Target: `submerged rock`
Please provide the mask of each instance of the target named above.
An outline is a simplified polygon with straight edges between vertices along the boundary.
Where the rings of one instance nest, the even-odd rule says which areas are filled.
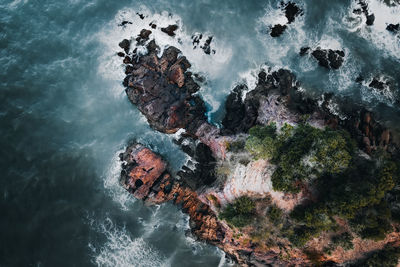
[[[117,25],[120,26],[126,26],[128,24],[132,24],[132,22],[124,20],[125,21],[123,21],[119,24]]]
[[[309,47],[302,47],[300,50],[299,54],[300,56],[304,56],[304,55],[308,54],[308,53],[311,48]]]

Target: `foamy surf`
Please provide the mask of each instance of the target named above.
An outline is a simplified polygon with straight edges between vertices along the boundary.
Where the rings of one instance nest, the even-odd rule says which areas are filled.
[[[347,25],[349,31],[357,32],[362,37],[366,39],[382,51],[385,56],[389,57],[393,57],[399,60],[400,58],[400,37],[386,30],[387,25],[391,23],[395,24],[400,22],[400,6],[390,6],[379,0],[369,0],[368,3],[369,12],[375,14],[375,20],[373,25],[369,26],[366,25],[366,19],[363,14],[359,15],[353,13],[353,10],[358,7],[357,1],[353,1],[348,11],[348,15],[343,20],[344,24]]]
[[[124,267],[131,266],[152,267],[156,266],[165,267],[170,266],[167,261],[162,255],[149,245],[145,241],[143,238],[132,238],[130,234],[124,226],[122,227],[117,226],[110,218],[106,218],[103,222],[99,223],[92,222],[92,226],[96,231],[105,236],[107,240],[105,243],[100,246],[89,244],[89,247],[94,256],[93,263],[98,266],[105,267]]]

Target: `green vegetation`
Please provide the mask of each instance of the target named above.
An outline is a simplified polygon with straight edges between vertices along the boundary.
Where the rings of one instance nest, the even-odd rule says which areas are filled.
[[[272,123],[264,127],[260,126],[256,126],[250,129],[249,132],[250,135],[246,142],[245,147],[253,156],[256,159],[264,158],[265,159],[269,159],[273,157],[276,153],[277,143],[276,136],[277,138],[276,129],[276,124]]]
[[[247,140],[245,147],[253,156],[256,159],[268,159],[278,166],[272,177],[272,182],[275,190],[295,193],[299,192],[301,183],[319,177],[325,173],[335,174],[343,172],[348,166],[352,158],[351,154],[354,150],[354,144],[346,132],[342,131],[335,131],[328,129],[322,130],[311,126],[307,124],[301,124],[296,128],[286,123],[280,130],[278,135],[275,123],[272,123],[264,127],[258,126],[253,127],[249,132],[250,136]]]
[[[325,129],[321,130],[306,124],[300,124],[296,128],[286,124],[277,132],[276,124],[272,123],[266,127],[256,126],[251,129],[245,147],[256,159],[268,159],[278,167],[272,175],[272,182],[275,190],[294,193],[299,192],[302,184],[309,183],[319,192],[317,201],[303,206],[298,206],[291,212],[290,217],[295,221],[294,225],[284,230],[290,241],[295,245],[301,247],[311,238],[318,236],[323,231],[334,231],[338,229],[333,216],[338,216],[348,220],[353,231],[361,237],[374,240],[382,240],[388,232],[392,231],[391,219],[400,220],[400,211],[397,204],[400,196],[400,190],[394,186],[400,182],[400,161],[393,162],[383,151],[377,160],[370,160],[354,155],[355,143],[345,131]],[[332,246],[341,246],[345,249],[352,249],[351,235],[333,237]],[[267,214],[274,223],[280,215],[278,210],[271,207]]]
[[[316,185],[319,193],[319,198],[317,202],[304,206],[297,206],[292,212],[290,216],[298,223],[298,227],[301,231],[297,230],[289,239],[294,240],[294,244],[302,246],[307,239],[316,236],[323,231],[335,231],[335,222],[333,218],[336,215],[349,220],[352,230],[363,238],[375,240],[382,240],[388,232],[392,230],[391,223],[391,212],[385,199],[385,195],[393,189],[394,184],[396,169],[392,162],[385,162],[381,166],[377,166],[369,161],[362,161],[360,162],[352,162],[355,164],[345,172],[340,175],[328,175],[321,178]]]
[[[345,250],[350,250],[354,248],[354,247],[352,242],[353,238],[351,234],[347,232],[344,232],[344,233],[337,235],[336,235],[331,238],[331,242],[328,247],[327,246],[324,250],[325,253],[329,254],[333,251],[338,247],[340,247],[344,249]]]
[[[364,208],[357,212],[354,218],[350,220],[350,224],[353,231],[354,231],[361,237],[365,239],[371,239],[377,241],[385,239],[386,234],[392,231],[391,220],[391,213],[389,207],[385,201],[381,201],[378,205],[373,206]]]
[[[226,147],[227,151],[236,153],[242,151],[245,147],[245,141],[243,140],[237,140],[235,141],[226,143]]]
[[[228,204],[224,210],[220,213],[220,218],[226,220],[230,224],[236,227],[240,228],[248,225],[252,222],[255,217],[255,202],[248,197],[244,196],[238,198],[232,203]]]
[[[355,153],[357,147],[348,132],[340,130],[318,129],[306,124],[300,124],[296,127],[286,124],[278,130],[276,124],[272,123],[266,126],[257,126],[250,129],[248,138],[245,144],[245,149],[256,159],[267,159],[277,167],[271,178],[274,190],[295,193],[299,192],[304,185],[312,187],[315,193],[313,201],[297,207],[282,221],[282,211],[273,205],[269,207],[266,214],[270,221],[283,237],[287,237],[296,247],[303,247],[311,238],[316,237],[324,231],[335,232],[339,229],[335,217],[337,216],[348,221],[351,232],[363,238],[377,241],[385,238],[386,234],[392,231],[392,221],[400,222],[400,208],[398,200],[400,199],[400,154],[397,158],[383,151],[377,152],[369,159]],[[325,250],[328,254],[339,246],[346,250],[353,249],[352,234],[346,232],[342,234],[333,236],[329,245]],[[240,222],[242,219],[234,219]],[[234,220],[232,215],[230,221]]]
[[[400,256],[400,248],[398,247],[393,247],[387,246],[382,250],[371,253],[367,259],[362,260],[356,263],[351,265],[353,267],[396,267],[398,264]]]
[[[273,205],[269,207],[267,214],[270,221],[276,225],[278,225],[282,220],[283,211],[275,205]]]

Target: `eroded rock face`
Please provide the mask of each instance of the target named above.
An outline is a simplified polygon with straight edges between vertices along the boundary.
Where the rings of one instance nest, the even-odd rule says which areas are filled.
[[[137,106],[139,110],[143,113],[152,127],[161,132],[168,133],[174,133],[181,128],[187,129],[191,132],[195,132],[199,125],[206,121],[205,113],[206,111],[205,106],[200,97],[193,94],[199,90],[199,86],[195,82],[192,77],[192,73],[187,71],[191,65],[184,56],[180,56],[180,51],[174,47],[170,47],[165,50],[161,58],[158,58],[157,53],[158,48],[153,40],[147,46],[148,54],[135,60],[131,60],[125,59],[123,63],[127,64],[126,73],[127,75],[123,83],[126,87],[126,92],[130,101]],[[143,32],[143,37],[149,38],[150,31]]]
[[[219,245],[223,243],[225,235],[225,231],[214,213],[208,205],[199,200],[198,194],[189,187],[183,182],[178,182],[166,171],[167,165],[165,161],[157,154],[140,144],[134,143],[126,149],[126,151],[119,156],[123,162],[123,168],[120,181],[124,188],[125,188],[137,198],[145,201],[150,204],[158,204],[170,201],[182,208],[182,211],[188,214],[190,218],[190,225],[192,233],[199,238],[212,244]]]
[[[125,188],[137,198],[142,200],[146,199],[149,194],[151,189],[156,182],[166,170],[167,164],[162,160],[160,156],[154,153],[149,149],[139,144],[135,144],[129,147],[128,147],[125,153],[120,154],[120,159],[125,162],[123,165],[123,169],[121,173],[121,182]]]
[[[161,157],[149,149],[138,143],[134,143],[127,148],[125,152],[120,155],[123,166],[120,183],[137,198],[142,200],[149,204],[159,204],[171,201],[171,202],[180,207],[182,211],[188,215],[190,219],[189,223],[192,234],[196,237],[220,248],[238,263],[243,266],[264,266],[268,265],[279,266],[286,266],[292,264],[306,264],[307,260],[304,255],[300,253],[296,256],[289,260],[285,261],[279,258],[280,248],[271,249],[266,251],[262,248],[250,242],[246,242],[247,235],[238,239],[234,237],[235,233],[231,228],[222,221],[220,221],[208,202],[206,196],[193,190],[183,181],[178,181],[172,177],[166,169],[167,164]]]
[[[186,137],[191,141],[179,140],[182,149],[193,158],[195,168],[185,167],[179,174],[180,180],[175,179],[168,171],[166,162],[158,155],[140,144],[132,144],[119,156],[123,162],[121,174],[121,184],[137,198],[149,204],[158,204],[171,201],[180,207],[189,215],[191,231],[197,237],[221,248],[240,264],[247,265],[264,266],[270,264],[274,266],[297,265],[305,265],[309,264],[304,254],[286,244],[281,247],[266,249],[246,241],[246,236],[237,239],[233,230],[222,221],[218,220],[217,213],[204,191],[206,186],[212,185],[215,180],[214,171],[216,161],[224,158],[224,144],[230,137],[221,135],[220,129],[206,122],[204,103],[201,98],[193,95],[199,88],[188,69],[190,64],[177,48],[171,47],[165,50],[161,57],[157,56],[158,48],[153,40],[147,44],[148,53],[139,57],[127,53],[124,59],[127,76],[124,81],[128,97],[146,117],[153,128],[164,133],[173,133],[182,128],[186,129]],[[229,96],[226,105],[226,115],[223,121],[223,134],[230,135],[245,133],[256,124],[264,124],[271,120],[293,123],[299,122],[303,114],[311,115],[307,122],[335,128],[340,127],[346,128],[356,138],[366,151],[370,153],[379,147],[387,148],[391,141],[391,133],[376,122],[368,111],[353,110],[346,113],[346,118],[341,118],[329,111],[333,95],[325,95],[321,104],[304,96],[294,75],[288,70],[281,69],[273,72],[260,71],[256,88],[247,93],[243,101],[243,94],[248,88],[241,86],[236,87]],[[264,160],[245,168],[246,180],[240,179],[242,169],[238,168],[235,175],[229,178],[226,189],[207,188],[223,195],[219,199],[231,200],[237,196],[251,192],[266,193],[272,185],[257,170],[264,171],[268,163]],[[290,211],[302,199],[288,198],[282,194],[272,195],[278,206]],[[291,250],[291,258],[285,262],[279,257],[282,251]],[[121,48],[128,48],[125,41]]]
[[[187,153],[194,161],[192,168],[185,166],[178,172],[178,176],[180,176],[192,189],[196,190],[203,186],[208,186],[212,184],[216,179],[215,172],[216,160],[211,149],[208,146],[201,142],[196,142],[188,138],[179,140],[178,142],[182,147],[183,151]]]

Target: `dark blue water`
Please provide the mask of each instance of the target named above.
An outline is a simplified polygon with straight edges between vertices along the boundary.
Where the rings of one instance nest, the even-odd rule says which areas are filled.
[[[400,49],[399,38],[386,32],[384,23],[399,23],[399,8],[388,8],[377,1],[370,1],[378,20],[373,27],[367,28],[361,19],[351,15],[352,4],[348,1],[298,1],[305,10],[305,15],[296,21],[281,38],[273,39],[267,33],[269,25],[283,20],[277,1],[166,1],[85,1],[77,0],[65,1],[1,0],[0,5],[0,152],[1,179],[0,184],[0,266],[212,266],[225,265],[223,253],[215,248],[195,241],[184,233],[188,228],[187,218],[173,206],[146,207],[129,196],[118,184],[119,164],[116,157],[130,139],[135,139],[150,146],[168,159],[172,170],[177,170],[185,161],[185,157],[172,141],[173,137],[154,132],[135,108],[128,102],[121,85],[123,73],[119,58],[115,55],[120,40],[135,35],[153,19],[160,26],[177,23],[181,26],[175,40],[159,32],[153,34],[161,45],[177,45],[193,64],[193,69],[207,77],[207,83],[202,86],[201,94],[209,106],[211,120],[217,123],[223,114],[223,101],[232,86],[241,81],[254,85],[257,69],[286,67],[294,71],[306,90],[315,94],[331,91],[363,104],[376,111],[384,122],[397,126],[400,114],[392,95],[379,94],[353,82],[360,72],[369,75],[384,74],[395,81],[395,92],[399,90],[400,76]],[[330,72],[317,66],[311,58],[301,58],[297,55],[300,48],[305,45],[345,49],[347,56],[345,65],[338,71]],[[200,50],[193,50],[190,37],[195,31],[214,36],[215,55],[207,56]],[[125,18],[134,23],[124,28],[116,26]],[[135,13],[139,11],[148,16],[142,21]]]

